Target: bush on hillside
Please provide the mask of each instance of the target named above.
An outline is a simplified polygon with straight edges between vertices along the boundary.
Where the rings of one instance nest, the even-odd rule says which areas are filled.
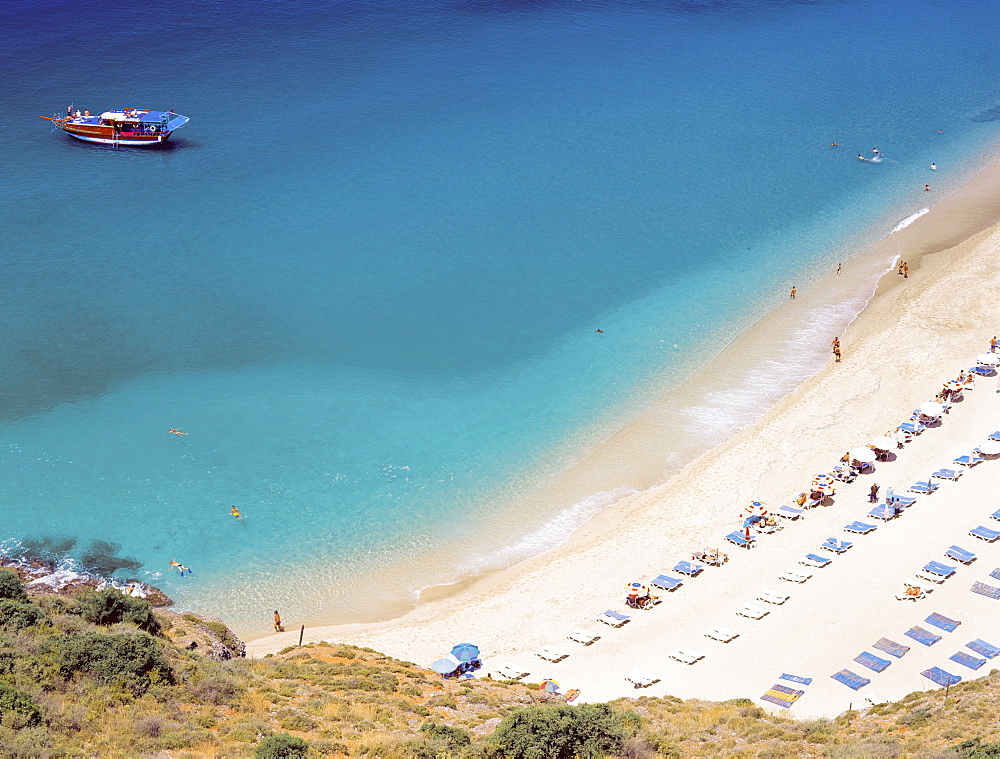
[[[77,674],[87,675],[106,685],[118,685],[137,694],[144,692],[151,684],[161,682],[173,683],[173,673],[156,641],[146,633],[120,634],[85,633],[66,637],[56,643],[59,660],[60,674],[68,679]]]
[[[304,739],[292,736],[286,733],[279,733],[264,738],[257,746],[254,755],[255,759],[296,759],[307,756],[309,745]]]
[[[48,620],[45,614],[40,608],[31,604],[18,602],[10,600],[0,600],[0,626],[9,630],[16,630],[40,624]]]
[[[0,684],[0,722],[16,729],[33,726],[41,723],[41,712],[38,706],[28,694]]]
[[[541,758],[552,759],[572,759],[576,757],[602,757],[619,752],[625,743],[626,733],[621,714],[617,714],[606,704],[585,704],[575,707],[561,705],[529,707],[505,717],[490,739],[496,756],[529,759]]]
[[[981,738],[973,738],[964,741],[953,748],[961,759],[985,759],[988,757],[1000,757],[1000,743],[982,743]]]
[[[133,623],[140,629],[155,635],[160,632],[160,624],[153,613],[151,605],[143,599],[126,596],[116,589],[110,587],[103,590],[86,592],[77,597],[75,611],[92,624],[107,626],[121,622]]]
[[[418,737],[406,742],[405,747],[406,754],[417,759],[435,759],[441,756],[453,756],[471,743],[471,736],[466,730],[432,722],[425,722],[420,728]]]
[[[8,569],[0,569],[0,599],[6,599],[21,602],[26,602],[28,598],[22,582],[16,573]]]

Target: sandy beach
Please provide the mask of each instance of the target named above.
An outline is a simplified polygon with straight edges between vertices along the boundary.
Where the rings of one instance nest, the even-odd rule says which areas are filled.
[[[888,258],[897,250],[910,264],[909,278],[885,274],[874,298],[842,336],[844,361],[829,364],[754,423],[689,465],[667,483],[625,499],[595,516],[558,548],[502,572],[491,574],[386,623],[307,628],[304,640],[354,643],[427,666],[463,640],[479,644],[487,672],[509,661],[535,682],[548,676],[582,692],[581,702],[645,694],[720,699],[759,698],[783,672],[814,679],[804,695],[789,711],[794,716],[826,716],[936,686],[919,674],[932,665],[969,679],[977,673],[947,659],[977,637],[1000,646],[1000,627],[992,613],[997,602],[968,591],[1000,564],[1000,541],[988,544],[967,534],[976,525],[995,527],[997,460],[980,463],[886,523],[866,517],[871,483],[900,492],[979,445],[1000,426],[1000,401],[996,377],[981,379],[942,420],[852,484],[840,484],[831,504],[810,510],[747,552],[724,543],[723,537],[739,527],[738,514],[750,499],[764,500],[772,509],[791,502],[817,473],[829,471],[843,454],[909,419],[912,412],[989,347],[1000,290],[1000,227],[990,227],[964,240],[969,228],[982,229],[997,220],[996,193],[1000,172],[995,166],[880,245]],[[596,620],[605,609],[625,610],[625,583],[649,580],[704,546],[722,547],[731,561],[688,580],[653,609],[633,612],[631,622],[616,630]],[[919,602],[896,601],[895,596],[928,560],[956,565],[942,553],[953,544],[979,556]],[[248,654],[258,657],[297,642],[298,629],[249,642]],[[845,667],[872,680],[856,693],[829,677]],[[866,650],[893,661],[886,671],[875,673],[852,660]],[[897,661],[870,646],[882,636],[912,648]],[[943,636],[928,648],[902,634],[916,624]],[[922,622],[935,611],[962,623],[954,632],[944,632]],[[843,556],[821,551],[819,545],[831,535],[855,543]],[[548,643],[570,654],[557,664],[544,661],[532,653]],[[586,628],[602,637],[588,647],[566,639],[573,628]],[[797,563],[808,552],[834,559],[825,569],[808,569]],[[852,536],[842,526],[859,519],[879,526],[871,535]],[[705,655],[696,664],[682,664],[668,655],[681,646]],[[659,680],[640,691],[624,677],[639,669]],[[716,625],[740,634],[726,645],[704,636]],[[768,608],[768,615],[757,621],[735,614],[746,603]],[[754,600],[765,589],[790,596],[781,606]],[[777,579],[790,568],[813,575],[801,585]]]

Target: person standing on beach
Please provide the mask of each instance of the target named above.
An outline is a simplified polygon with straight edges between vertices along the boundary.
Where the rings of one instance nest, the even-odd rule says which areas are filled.
[[[790,293],[790,299],[795,299],[796,297],[796,287],[792,286]]]
[[[839,337],[835,337],[833,340],[831,345],[833,353],[835,357],[840,348],[840,344]]]
[[[995,353],[998,345],[998,341],[995,335],[990,342],[990,352]]]
[[[904,262],[903,265],[903,274],[904,278],[908,278],[908,274],[909,270],[908,263]]]
[[[281,618],[279,613],[276,609],[274,612],[274,628],[275,632],[285,632],[281,622]]]
[[[839,343],[833,347],[833,353],[836,363],[841,363],[841,348]]]
[[[842,263],[838,263],[838,266],[836,271],[836,275],[839,276],[841,272],[842,267]]]
[[[903,272],[904,262],[901,258],[898,263],[898,267],[897,274],[902,276]]]
[[[875,483],[870,487],[869,498],[870,503],[877,503],[878,499],[879,486]]]

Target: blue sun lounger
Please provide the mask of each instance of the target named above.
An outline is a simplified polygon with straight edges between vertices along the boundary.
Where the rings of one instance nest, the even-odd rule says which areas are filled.
[[[967,467],[971,467],[983,461],[984,458],[974,453],[973,454],[960,456],[954,459],[952,463]]]
[[[941,640],[941,636],[936,635],[918,626],[915,626],[903,634],[908,637],[909,637],[926,646],[930,646]]]
[[[748,542],[741,531],[734,531],[725,537],[725,539],[739,547],[750,549],[755,539],[752,537]]]
[[[1000,509],[997,510],[989,516],[993,519],[1000,521]]]
[[[965,471],[942,468],[931,474],[931,477],[935,477],[939,479],[946,479],[956,481],[964,474]]]
[[[939,578],[946,579],[952,576],[956,571],[957,567],[948,566],[936,561],[932,561],[923,566],[923,570]]]
[[[871,680],[846,669],[844,669],[831,676],[832,678],[854,690],[858,690],[871,682]]]
[[[915,497],[898,495],[899,494],[890,494],[886,496],[886,503],[897,508],[906,508],[914,504],[917,500]]]
[[[1000,531],[995,531],[983,526],[978,526],[968,532],[971,536],[976,537],[987,542],[993,542],[1000,538]]]
[[[659,589],[667,591],[673,591],[682,585],[683,581],[680,579],[661,574],[653,580],[651,581],[650,585]]]
[[[798,520],[804,512],[804,510],[793,507],[782,505],[774,512],[779,516],[791,520]]]
[[[839,554],[843,553],[852,547],[853,543],[846,541],[840,541],[835,538],[831,537],[826,539],[821,546],[822,549],[828,550]]]
[[[932,494],[939,486],[935,483],[927,481],[919,481],[910,486],[909,492],[920,494]]]
[[[938,667],[933,667],[920,673],[924,677],[942,686],[950,686],[962,681],[960,676],[950,674]]]
[[[620,627],[630,620],[630,616],[625,614],[620,613],[613,610],[608,610],[598,616],[598,620],[615,627]]]
[[[898,428],[913,435],[918,435],[926,429],[926,426],[918,421],[908,421],[898,426]]]
[[[797,676],[785,673],[779,676],[779,679],[781,679],[800,684],[806,685],[810,685],[814,678]]]
[[[996,579],[1000,580],[1000,568],[997,568],[992,571],[991,571],[989,576],[994,579]]]
[[[933,613],[925,619],[925,622],[940,629],[950,632],[954,631],[962,622],[945,617],[939,613]]]
[[[878,505],[868,512],[869,516],[886,521],[888,521],[896,517],[899,513],[894,506],[884,504]]]
[[[855,657],[854,661],[876,672],[883,672],[891,663],[891,661],[880,658],[868,652],[864,652]]]
[[[976,554],[965,550],[958,546],[952,545],[945,553],[946,556],[964,564],[969,564],[977,559]]]
[[[987,659],[974,657],[964,652],[958,652],[949,657],[949,660],[953,661],[971,669],[977,670],[983,666],[987,661]]]
[[[860,522],[861,521],[855,521],[850,524],[845,526],[843,530],[857,534],[867,534],[877,529],[876,525],[872,525]]]
[[[991,434],[988,438],[989,440],[996,441],[1000,441],[1000,430],[998,430]]]
[[[971,592],[996,600],[1000,600],[1000,588],[994,587],[982,582],[975,581],[970,588]]]
[[[821,556],[812,553],[808,553],[800,563],[819,568],[825,567],[831,563],[832,559]]]
[[[977,639],[967,644],[966,644],[968,648],[990,659],[997,657],[1000,653],[1000,647],[992,645],[981,639]]]
[[[882,638],[871,647],[887,653],[896,658],[902,658],[910,649],[911,647],[896,643],[886,638]]]
[[[700,564],[695,564],[689,561],[680,561],[673,567],[673,571],[675,571],[693,578],[703,571],[704,566]]]
[[[969,369],[969,372],[977,375],[983,377],[989,376],[993,371],[992,367],[982,366],[974,366]]]

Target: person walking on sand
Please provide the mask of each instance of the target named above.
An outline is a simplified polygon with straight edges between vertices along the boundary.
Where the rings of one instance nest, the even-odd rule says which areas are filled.
[[[998,341],[995,335],[990,342],[990,352],[995,353],[998,345]]]
[[[903,267],[903,274],[904,278],[908,278],[908,276],[909,268],[908,263],[904,262]]]
[[[835,357],[837,356],[840,349],[840,344],[839,337],[835,337],[833,340],[831,345],[832,351]]]
[[[842,263],[838,263],[838,266],[836,270],[836,274],[838,277],[841,273],[842,265]]]
[[[904,262],[901,258],[898,262],[897,273],[898,275],[902,275],[903,273]]]
[[[281,618],[278,610],[274,610],[274,629],[276,633],[281,632],[285,632],[281,622]]]
[[[797,293],[796,287],[792,286],[790,293],[790,299],[795,299],[796,297],[796,291]]]
[[[841,363],[841,348],[839,344],[833,347],[833,353],[836,363]]]
[[[873,483],[870,489],[869,496],[869,503],[877,503],[878,499],[879,486],[875,483]]]

